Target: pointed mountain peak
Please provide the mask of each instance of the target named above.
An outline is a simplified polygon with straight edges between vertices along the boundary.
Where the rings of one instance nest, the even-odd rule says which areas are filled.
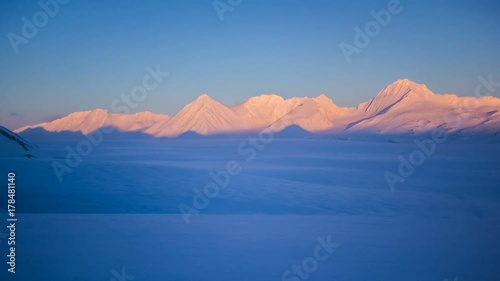
[[[427,99],[435,95],[423,84],[419,84],[405,78],[396,81],[386,87],[378,93],[376,97],[367,102],[360,105],[359,108],[364,108],[364,112],[377,112],[388,109],[392,107],[398,103],[410,97],[413,102],[416,99]]]
[[[413,90],[420,89],[427,89],[426,85],[415,82],[407,78],[403,78],[405,79],[401,79],[397,80],[388,86],[389,87],[407,87]]]
[[[422,96],[426,96],[433,93],[424,84],[420,84],[405,78],[396,81],[389,85],[381,91],[379,93],[377,96],[393,96],[402,97],[407,94],[411,92]]]
[[[206,94],[201,94],[198,98],[187,105],[178,113],[193,111],[194,112],[201,110],[205,111],[210,110],[216,112],[216,111],[226,107],[226,106],[217,101]]]
[[[403,79],[399,79],[393,82],[392,85],[397,84],[402,84],[409,85],[414,84],[419,85],[421,85],[407,78],[401,78]]]
[[[195,102],[199,102],[206,103],[212,101],[216,101],[208,95],[206,94],[201,94],[195,101]]]
[[[316,101],[321,103],[332,102],[332,101],[329,97],[324,94],[321,94],[313,99],[317,100]]]
[[[332,101],[333,100],[324,94],[322,94],[312,99],[321,107],[325,107],[336,108],[340,108]]]
[[[193,108],[201,109],[202,108],[211,107],[221,105],[220,103],[212,98],[206,94],[201,94],[201,95],[197,97],[194,101],[191,102],[182,109],[185,110]]]

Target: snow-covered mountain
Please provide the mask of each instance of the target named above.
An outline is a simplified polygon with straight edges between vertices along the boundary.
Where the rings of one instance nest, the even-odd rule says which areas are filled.
[[[79,131],[85,134],[87,134],[100,128],[110,126],[114,127],[123,132],[136,131],[142,131],[161,121],[167,120],[170,118],[168,115],[156,114],[147,111],[134,114],[115,114],[103,109],[96,109],[90,111],[76,112],[50,122],[41,123],[36,125],[22,127],[16,130],[18,133],[28,129],[38,128],[42,128],[50,132],[73,131]]]
[[[28,143],[28,142],[18,135],[4,127],[0,125],[0,157],[26,157],[30,158],[32,157],[36,157],[37,151],[37,147]]]
[[[155,124],[144,132],[156,136],[177,136],[186,132],[195,132],[199,134],[205,135],[228,132],[238,131],[241,123],[241,118],[231,109],[213,99],[204,93],[194,101],[185,106],[182,110],[170,119],[161,121]]]
[[[352,132],[357,131],[387,134],[400,134],[428,132],[435,128],[440,127],[450,132],[467,132],[471,133],[500,132],[500,99],[495,97],[458,97],[454,95],[441,95],[432,93],[425,85],[415,83],[407,79],[403,79],[395,82],[384,89],[374,98],[367,102],[359,105],[348,118],[338,122],[341,127],[336,129]]]
[[[500,134],[500,99],[495,97],[458,97],[454,95],[443,95],[435,94],[422,84],[418,84],[407,79],[402,79],[391,84],[381,91],[372,99],[355,107],[346,108],[337,106],[331,99],[324,95],[312,98],[307,97],[285,99],[276,95],[262,95],[250,98],[238,105],[230,107],[224,105],[204,94],[186,106],[173,117],[149,112],[142,112],[134,114],[116,114],[100,109],[82,112],[77,112],[51,122],[21,128],[15,131],[20,132],[30,128],[41,127],[48,131],[79,131],[86,134],[104,126],[115,126],[121,131],[139,131],[158,137],[175,137],[188,132],[204,135],[227,133],[255,132],[268,127],[277,132],[292,126],[297,126],[309,132],[316,133],[348,134],[353,133],[386,134],[412,134],[429,132],[435,128],[442,128],[447,131],[463,134],[472,134],[483,133],[496,135]]]

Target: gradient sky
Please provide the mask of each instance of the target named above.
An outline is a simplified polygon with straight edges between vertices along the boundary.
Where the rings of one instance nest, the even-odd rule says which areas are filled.
[[[37,1],[20,0],[0,2],[0,34],[4,35],[0,43],[0,124],[11,129],[60,117],[72,112],[100,108],[109,109],[112,101],[141,83],[147,65],[159,65],[162,70],[171,73],[166,81],[148,95],[135,111],[149,110],[158,113],[174,114],[201,93],[205,93],[227,105],[235,105],[249,97],[265,93],[274,93],[284,97],[328,95],[339,106],[354,106],[371,98],[381,89],[397,79],[406,78],[425,84],[434,92],[472,95],[478,82],[477,77],[492,75],[495,81],[500,81],[500,1],[461,1],[401,0],[403,11],[392,19],[359,55],[353,55],[351,63],[347,63],[339,47],[340,42],[353,43],[355,25],[363,28],[372,18],[369,11],[385,9],[389,1],[245,0],[220,20],[210,0],[142,1],[121,1],[73,0],[61,7],[58,13],[27,43],[19,46],[19,54],[15,53],[7,37],[9,31],[21,35],[22,17],[32,18],[34,13],[41,9]]]

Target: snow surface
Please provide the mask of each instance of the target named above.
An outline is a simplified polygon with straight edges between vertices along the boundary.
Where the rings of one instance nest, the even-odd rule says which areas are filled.
[[[417,147],[411,143],[354,142],[328,139],[276,139],[255,152],[255,159],[249,160],[250,153],[239,154],[238,148],[244,139],[154,139],[132,140],[107,139],[59,182],[50,166],[53,161],[65,161],[67,145],[74,146],[77,142],[48,141],[37,143],[49,157],[31,158],[0,158],[1,174],[8,168],[16,172],[18,221],[18,258],[16,278],[3,280],[113,280],[112,269],[135,276],[135,280],[281,280],[283,272],[312,255],[319,237],[331,236],[333,242],[342,245],[310,275],[309,280],[455,280],[499,280],[500,232],[500,144],[439,144],[434,153],[391,193],[384,177],[384,171],[397,171],[399,154],[406,157]],[[178,207],[180,203],[191,204],[194,188],[201,188],[211,180],[209,173],[223,170],[232,159],[242,166],[241,174],[231,177],[230,184],[186,225]],[[1,241],[0,252],[6,253],[6,243]]]
[[[498,268],[498,237],[500,233],[497,219],[468,216],[450,218],[347,216],[259,215],[200,215],[196,224],[187,226],[178,220],[178,215],[132,215],[30,214],[19,217],[23,222],[19,229],[19,255],[18,280],[113,280],[112,269],[121,272],[123,267],[127,275],[134,276],[134,280],[162,281],[167,280],[203,280],[281,281],[283,273],[294,265],[300,265],[304,259],[313,255],[317,238],[330,236],[333,241],[341,244],[326,261],[320,262],[316,271],[310,273],[308,280],[346,280],[355,281],[378,280],[390,281],[453,280],[498,280],[500,272]]]
[[[418,84],[407,79],[403,79],[395,82],[378,93],[375,98],[356,107],[345,108],[335,105],[331,99],[324,95],[313,98],[309,97],[285,99],[276,95],[263,95],[250,98],[241,104],[231,107],[224,105],[204,94],[186,106],[173,117],[147,112],[138,113],[133,115],[110,113],[101,109],[83,112],[77,112],[51,122],[19,128],[16,132],[34,128],[43,128],[50,132],[71,131],[79,131],[86,134],[105,126],[113,126],[124,132],[138,131],[158,137],[176,137],[189,132],[205,135],[254,132],[270,127],[277,132],[291,126],[298,126],[308,132],[326,134],[367,134],[402,135],[411,136],[423,133],[428,133],[437,128],[453,133],[464,135],[482,134],[497,141],[500,141],[500,99],[495,97],[458,97],[454,95],[443,95],[435,94],[422,84]]]

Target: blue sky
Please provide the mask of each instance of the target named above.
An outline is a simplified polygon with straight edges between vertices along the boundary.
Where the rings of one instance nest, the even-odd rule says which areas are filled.
[[[73,0],[59,7],[59,11],[25,44],[20,44],[16,55],[7,35],[11,32],[20,35],[24,16],[30,21],[41,8],[37,1],[1,1],[0,50],[0,124],[12,129],[24,125],[46,121],[77,111],[99,108],[109,109],[112,101],[139,85],[146,74],[145,67],[160,65],[160,69],[170,73],[169,77],[149,94],[134,111],[148,110],[158,113],[173,114],[203,92],[228,105],[235,105],[249,97],[265,93],[275,93],[284,97],[328,95],[339,106],[354,106],[371,98],[382,88],[397,79],[406,78],[425,84],[434,92],[472,95],[478,82],[477,77],[492,75],[495,81],[500,81],[500,3],[496,1],[417,1],[401,0],[402,12],[392,15],[391,21],[348,63],[339,47],[340,42],[354,44],[355,27],[364,28],[373,18],[369,11],[387,9],[388,1],[245,0],[220,20],[211,0],[185,1],[121,1]]]

